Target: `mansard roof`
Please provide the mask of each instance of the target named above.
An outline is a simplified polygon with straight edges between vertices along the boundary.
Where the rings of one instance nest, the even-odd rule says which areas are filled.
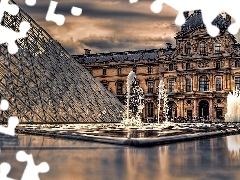
[[[191,15],[186,18],[186,22],[182,25],[180,32],[177,33],[177,36],[186,34],[187,33],[191,32],[199,28],[204,28],[205,26],[203,22],[201,10],[195,10]],[[228,28],[228,24],[225,19],[220,13],[214,20],[212,23],[212,24],[216,26],[220,29],[226,29]]]
[[[159,53],[161,50],[162,54],[161,55],[163,56],[172,54],[175,50],[175,48],[170,48],[172,47],[164,49],[163,48],[159,49],[141,50],[133,51],[118,52],[102,53],[85,55],[73,55],[72,57],[76,59],[79,63],[93,63],[97,62],[100,63],[113,61],[114,62],[132,61],[136,61],[142,59],[140,58],[147,60],[153,60],[159,57]]]

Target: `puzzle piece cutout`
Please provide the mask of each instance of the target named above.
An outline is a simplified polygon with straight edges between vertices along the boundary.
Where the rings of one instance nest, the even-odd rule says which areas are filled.
[[[36,0],[25,0],[25,3],[29,6],[34,6],[36,4]]]
[[[63,25],[65,21],[65,17],[63,15],[59,14],[55,14],[55,10],[57,6],[58,2],[54,1],[51,1],[50,3],[46,17],[46,20],[49,21],[53,21],[59,26]],[[77,7],[75,7],[73,6],[71,10],[71,14],[75,16],[80,16],[82,13],[82,9]],[[31,0],[27,0],[29,1]]]
[[[15,129],[16,127],[19,123],[19,121],[17,117],[10,117],[8,120],[8,127],[6,127],[0,126],[0,133],[1,133],[13,136],[15,135]],[[9,106],[9,102],[6,100],[1,100],[0,109],[1,110],[5,111],[7,110]]]
[[[8,43],[8,51],[10,54],[14,54],[18,51],[18,47],[15,42],[17,39],[26,37],[26,34],[29,29],[30,29],[30,25],[29,23],[24,21],[23,23],[22,21],[19,28],[20,32],[16,32],[12,30],[0,25],[0,33],[5,35],[0,36],[0,44],[7,43]],[[11,14],[12,15],[17,15],[19,12],[19,8],[17,5],[8,3],[8,0],[2,0],[0,3],[0,22],[2,19],[5,11]]]
[[[19,27],[20,32],[16,32],[3,26],[0,26],[0,32],[5,35],[4,36],[0,36],[0,44],[8,42],[8,51],[10,54],[14,54],[17,53],[18,49],[18,47],[15,42],[17,39],[26,37],[27,36],[26,34],[30,28],[30,26],[28,22],[22,22],[20,25],[20,29]]]
[[[179,12],[175,20],[176,24],[182,26],[185,22],[185,18],[182,12],[189,11],[197,10],[201,9],[203,21],[206,26],[208,32],[210,36],[215,37],[219,34],[219,30],[216,26],[212,25],[213,20],[223,11],[227,13],[235,19],[235,23],[233,23],[228,27],[228,31],[232,34],[234,35],[239,31],[240,25],[240,12],[238,8],[240,5],[240,1],[238,0],[220,0],[216,1],[202,0],[201,1],[197,0],[156,0],[152,3],[151,8],[151,10],[156,13],[157,13],[161,12],[163,3],[167,4]],[[134,3],[138,2],[138,0],[129,0],[130,3]]]
[[[8,173],[9,173],[11,168],[10,164],[6,163],[1,163],[0,166],[0,180],[16,180],[8,177],[7,178]]]
[[[10,117],[8,120],[8,127],[6,127],[0,126],[0,133],[2,133],[8,135],[14,136],[15,134],[15,129],[16,127],[19,123],[19,121],[17,117]]]
[[[1,99],[0,110],[5,111],[9,108],[9,102],[8,101],[3,99],[2,101]]]
[[[16,155],[16,159],[20,162],[27,162],[27,165],[22,176],[21,180],[40,180],[38,173],[44,173],[48,172],[50,168],[47,162],[43,162],[36,166],[34,162],[32,154],[30,154],[30,155],[23,151],[19,151]]]

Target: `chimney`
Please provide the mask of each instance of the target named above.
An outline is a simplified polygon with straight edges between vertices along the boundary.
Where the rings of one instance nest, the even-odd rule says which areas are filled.
[[[226,13],[226,15],[225,19],[227,23],[228,26],[232,25],[231,24],[231,16],[230,15]]]
[[[189,11],[184,11],[186,12],[183,12],[185,19],[187,19],[189,15]]]
[[[194,10],[194,13],[199,14],[201,13],[201,10]]]
[[[170,43],[166,43],[167,47],[168,50],[172,49],[172,44]]]
[[[89,55],[91,51],[92,50],[87,49],[83,49],[85,50],[85,55]]]

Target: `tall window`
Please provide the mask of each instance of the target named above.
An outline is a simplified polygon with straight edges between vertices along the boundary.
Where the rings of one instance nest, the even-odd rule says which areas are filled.
[[[191,80],[192,79],[188,78],[186,80],[186,92],[191,92],[192,90],[192,85]]]
[[[220,69],[221,67],[221,62],[220,61],[216,61],[216,69]]]
[[[154,106],[153,102],[148,102],[148,117],[153,117],[154,113],[153,114]]]
[[[200,45],[200,54],[206,54],[206,43],[205,42],[201,42]]]
[[[209,82],[207,76],[204,75],[200,77],[199,82],[199,91],[208,91],[209,89]]]
[[[174,92],[174,79],[169,79],[169,92]]]
[[[152,74],[153,72],[153,67],[152,66],[148,66],[148,74]]]
[[[118,68],[117,70],[117,74],[120,75],[121,75],[121,68]]]
[[[169,64],[169,71],[173,71],[173,64]]]
[[[103,75],[106,75],[106,69],[104,67],[103,71]]]
[[[148,81],[147,83],[148,89],[148,93],[153,93],[153,85],[154,87],[153,81]]]
[[[122,89],[123,91],[123,83],[117,83],[117,95],[122,95],[123,94]]]
[[[240,88],[240,77],[235,77],[235,87]]]
[[[191,54],[191,45],[189,41],[185,46],[185,53],[189,55]]]
[[[190,63],[186,63],[186,70],[188,70],[192,67],[190,67]]]
[[[222,89],[222,78],[218,77],[216,79],[216,91],[221,91]]]
[[[240,60],[236,60],[235,63],[235,67],[240,67]]]
[[[135,72],[136,74],[137,69],[138,68],[134,66],[133,68],[133,72]]]
[[[106,81],[101,81],[101,82],[106,89],[108,89],[108,82]]]
[[[218,42],[216,42],[215,45],[215,53],[220,53],[221,51],[221,44]]]

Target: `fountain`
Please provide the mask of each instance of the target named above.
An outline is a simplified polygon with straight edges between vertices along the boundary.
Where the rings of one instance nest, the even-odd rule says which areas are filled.
[[[165,117],[165,122],[168,122],[168,109],[169,111],[168,104],[168,100],[167,96],[168,97],[166,88],[164,86],[164,81],[161,79],[159,83],[158,90],[158,124],[160,123],[159,118],[160,114],[161,100],[163,100],[163,109],[162,113]]]
[[[126,109],[124,113],[123,114],[123,119],[122,124],[126,126],[142,126],[142,123],[140,114],[141,114],[144,107],[144,94],[143,89],[138,86],[135,73],[132,71],[131,71],[128,76],[127,81],[127,86],[126,105]]]
[[[227,98],[227,113],[225,115],[225,121],[228,122],[240,122],[240,92],[238,88],[236,87],[235,91],[234,91],[231,93],[230,91]]]

